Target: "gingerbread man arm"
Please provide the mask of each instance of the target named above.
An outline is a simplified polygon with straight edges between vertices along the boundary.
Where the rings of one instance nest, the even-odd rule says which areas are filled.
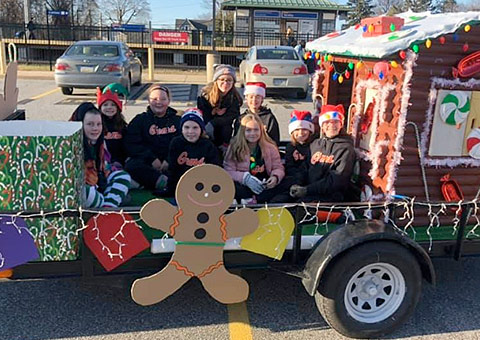
[[[143,220],[149,227],[163,231],[169,233],[169,228],[174,222],[174,218],[178,211],[177,208],[166,201],[162,199],[153,199],[146,203],[142,208],[140,212],[140,215]]]
[[[253,210],[248,208],[243,208],[225,216],[227,232],[227,238],[239,237],[247,235],[253,233],[257,229],[258,225],[258,217],[257,213]]]

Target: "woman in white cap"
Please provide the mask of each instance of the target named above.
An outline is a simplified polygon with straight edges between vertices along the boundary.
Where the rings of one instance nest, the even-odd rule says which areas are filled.
[[[236,77],[235,71],[232,66],[223,64],[216,67],[212,82],[208,84],[202,89],[202,93],[197,100],[197,107],[202,111],[207,133],[212,139],[215,145],[224,151],[228,147],[232,134],[232,126],[235,119],[239,116],[242,103],[242,99],[235,87]]]

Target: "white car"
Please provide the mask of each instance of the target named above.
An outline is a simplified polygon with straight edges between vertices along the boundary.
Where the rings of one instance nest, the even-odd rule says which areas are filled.
[[[307,67],[293,47],[287,46],[252,46],[249,50],[240,64],[239,69],[241,82],[243,86],[248,82],[265,82],[267,90],[286,90],[290,92],[296,91],[297,97],[303,99],[307,97],[309,78]]]

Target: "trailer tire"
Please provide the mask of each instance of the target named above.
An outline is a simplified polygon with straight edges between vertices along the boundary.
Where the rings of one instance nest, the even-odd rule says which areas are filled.
[[[405,247],[394,242],[382,241],[374,241],[362,244],[348,251],[332,262],[323,276],[315,295],[315,300],[320,313],[329,325],[343,335],[355,338],[372,338],[380,337],[391,332],[405,322],[414,311],[420,297],[422,282],[422,274],[418,263],[414,255]]]

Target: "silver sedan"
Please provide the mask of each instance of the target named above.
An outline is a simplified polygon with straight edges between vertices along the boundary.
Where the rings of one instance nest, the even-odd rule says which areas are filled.
[[[127,45],[122,42],[89,40],[91,41],[79,41],[72,44],[56,62],[54,74],[56,85],[61,88],[63,94],[72,94],[74,88],[88,88],[103,87],[111,83],[121,83],[129,92],[131,84],[140,84],[142,77],[142,66],[141,62]]]
[[[297,98],[306,98],[308,89],[309,77],[307,67],[297,53],[294,48],[287,46],[252,46],[249,50],[240,64],[239,69],[242,84],[244,85],[248,82],[265,82],[267,90],[281,90],[296,91]]]

